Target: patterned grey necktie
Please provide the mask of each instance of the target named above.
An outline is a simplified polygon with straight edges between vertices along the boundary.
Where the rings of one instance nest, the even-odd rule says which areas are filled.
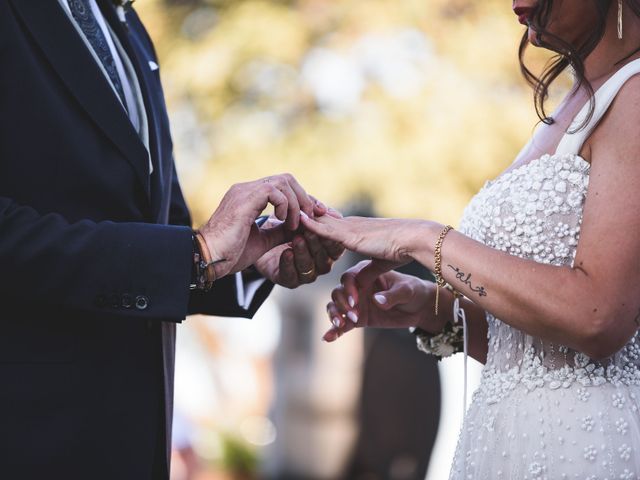
[[[115,61],[112,54],[104,34],[91,8],[90,0],[68,0],[72,15],[83,32],[102,64],[118,94],[126,110],[126,100],[121,80],[116,67]]]

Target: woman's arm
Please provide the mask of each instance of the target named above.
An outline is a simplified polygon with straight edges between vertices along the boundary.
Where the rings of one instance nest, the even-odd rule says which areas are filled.
[[[623,347],[640,327],[640,140],[636,127],[640,124],[640,78],[636,77],[624,86],[607,117],[592,136],[590,185],[584,208],[581,234],[574,266],[551,266],[519,258],[486,246],[454,231],[447,235],[441,252],[444,279],[480,306],[505,322],[534,336],[563,344],[597,358],[608,357]],[[359,219],[310,221],[305,218],[305,225],[321,234],[341,241],[350,249],[379,258],[397,261],[415,259],[430,269],[434,270],[434,246],[443,226],[433,222],[411,220]]]

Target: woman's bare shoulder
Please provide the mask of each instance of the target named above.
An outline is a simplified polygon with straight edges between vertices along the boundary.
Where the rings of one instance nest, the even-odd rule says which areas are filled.
[[[637,152],[636,157],[640,156],[640,74],[636,74],[625,82],[614,99],[607,113],[603,118],[589,140],[589,147],[594,155],[603,152],[617,151],[630,153]]]

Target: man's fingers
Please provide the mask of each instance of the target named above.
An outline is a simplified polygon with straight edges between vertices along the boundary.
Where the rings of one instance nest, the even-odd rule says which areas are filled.
[[[299,208],[303,211],[309,216],[314,216],[314,207],[315,203],[306,192],[293,175],[289,174],[284,174],[283,176],[292,190],[295,194],[298,200]]]
[[[300,283],[311,283],[317,278],[317,274],[315,266],[314,260],[308,248],[304,237],[300,236],[296,236],[293,241],[294,259],[295,268],[297,271]]]
[[[283,175],[269,177],[259,180],[269,191],[269,202],[274,204],[277,219],[283,220],[290,230],[297,230],[299,223],[300,207],[296,192],[292,188],[289,183],[287,178]],[[286,212],[283,206],[283,196],[286,200]],[[278,198],[277,203],[271,200]]]
[[[294,263],[294,253],[292,248],[285,249],[280,257],[279,264],[279,276],[278,274],[279,283],[287,288],[295,288],[298,284],[298,275]]]
[[[340,243],[329,240],[320,237],[320,241],[330,258],[334,261],[338,260],[344,254],[345,248]]]
[[[288,203],[287,217],[286,218],[285,223],[290,230],[294,231],[298,228],[300,220],[300,203],[296,192],[292,188],[288,180],[282,176],[275,177],[273,181],[275,188],[282,192],[286,196]]]
[[[332,261],[323,246],[318,236],[309,232],[305,232],[304,237],[309,250],[314,260],[315,266],[317,273],[323,275],[329,272],[331,268]]]
[[[281,191],[269,182],[265,182],[265,187],[264,187],[267,191],[267,198],[268,202],[274,206],[274,213],[277,218],[282,221],[287,220],[288,212],[289,209],[287,196]]]
[[[309,198],[313,201],[314,205],[313,209],[314,217],[318,216],[322,216],[328,213],[328,209],[327,206],[315,197],[309,194]]]

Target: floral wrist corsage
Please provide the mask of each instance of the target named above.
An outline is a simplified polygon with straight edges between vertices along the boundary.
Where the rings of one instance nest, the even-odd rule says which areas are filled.
[[[436,356],[438,360],[448,357],[464,350],[464,329],[462,325],[455,325],[447,321],[443,331],[438,334],[433,335],[419,328],[411,329],[416,337],[417,345],[418,349],[428,354]]]

